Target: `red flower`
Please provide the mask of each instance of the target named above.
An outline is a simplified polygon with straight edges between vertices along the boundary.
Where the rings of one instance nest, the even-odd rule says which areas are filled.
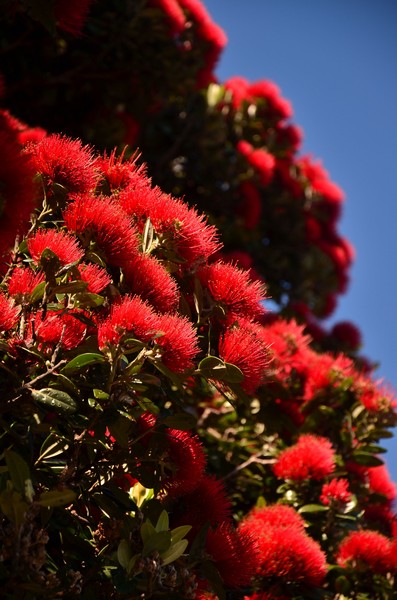
[[[109,317],[102,322],[98,328],[98,338],[99,348],[103,350],[106,346],[115,345],[120,343],[124,335],[129,334],[129,336],[140,340],[144,342],[148,342],[160,328],[158,318],[149,304],[136,297],[131,298],[127,296],[122,299],[120,303],[112,306]]]
[[[221,337],[219,343],[219,356],[226,362],[231,363],[238,367],[242,372],[244,377],[241,387],[249,393],[253,393],[263,382],[270,362],[268,350],[264,343],[258,336],[256,331],[246,325],[241,327],[237,325],[227,330]]]
[[[31,144],[26,147],[26,151],[30,156],[31,163],[35,170],[40,173],[47,189],[47,194],[54,194],[54,183],[65,187],[68,193],[85,193],[94,189],[97,183],[99,175],[96,166],[96,161],[89,146],[83,146],[80,140],[71,139],[65,136],[54,134],[44,138],[36,144]]]
[[[353,350],[357,350],[362,344],[361,333],[357,326],[350,322],[346,321],[342,321],[335,324],[332,328],[330,333],[339,341],[347,345],[349,349]]]
[[[81,343],[85,336],[87,327],[78,317],[78,313],[74,313],[70,312],[62,314],[62,312],[59,311],[55,312],[48,312],[43,319],[41,313],[37,313],[32,321],[32,328],[38,340],[41,344],[50,344],[54,346],[58,344],[66,350],[77,347]]]
[[[70,264],[80,260],[83,256],[84,252],[79,246],[78,241],[75,237],[54,229],[48,229],[46,230],[39,230],[34,236],[27,239],[27,244],[30,255],[36,264],[40,263],[42,254],[45,249],[50,249],[58,258],[62,265]]]
[[[168,465],[170,470],[170,476],[166,471],[163,481],[163,486],[169,496],[175,497],[185,493],[189,493],[196,488],[203,476],[206,461],[202,445],[198,437],[187,432],[173,429],[169,429],[165,431],[168,443],[168,447],[166,451],[169,461]]]
[[[80,35],[93,0],[56,0],[54,8],[54,12],[58,23],[59,28],[68,32],[75,36]]]
[[[230,520],[231,514],[231,503],[227,496],[226,491],[221,481],[212,476],[203,476],[191,492],[182,496],[176,513],[177,517],[177,525],[190,524],[193,528],[193,533],[196,533],[207,523],[214,527],[225,521]]]
[[[145,174],[145,168],[142,166],[137,166],[135,156],[128,160],[124,160],[124,150],[118,157],[113,149],[109,157],[105,153],[104,157],[99,157],[97,160],[98,167],[101,172],[106,184],[102,183],[101,188],[108,188],[103,192],[109,194],[120,191],[131,185],[137,185],[139,181],[144,180],[144,185],[148,185],[149,181]]]
[[[347,504],[351,500],[352,496],[351,492],[349,490],[348,481],[345,479],[332,479],[330,482],[323,485],[321,493],[320,500],[324,505],[343,504]]]
[[[318,544],[305,533],[299,515],[295,516],[292,508],[284,507],[288,510],[280,511],[280,507],[268,507],[260,509],[256,509],[245,518],[240,525],[239,530],[249,534],[257,541],[258,551],[253,559],[256,575],[263,578],[278,578],[287,583],[319,586],[326,575],[326,562],[325,557]]]
[[[202,285],[208,289],[213,299],[219,304],[234,314],[249,319],[257,319],[263,315],[265,309],[262,303],[265,298],[265,293],[264,286],[258,281],[250,281],[248,272],[240,269],[231,264],[220,262],[216,262],[198,271],[197,275]]]
[[[29,302],[30,295],[37,285],[45,281],[45,274],[41,271],[36,272],[29,268],[15,268],[13,271],[8,283],[8,294],[13,297],[18,304]]]
[[[346,537],[342,542],[337,553],[336,559],[338,564],[344,567],[350,566],[356,570],[369,570],[375,573],[384,574],[396,568],[391,566],[391,545],[390,540],[378,532],[367,530],[354,531]]]
[[[176,310],[179,300],[179,294],[177,285],[175,280],[172,276],[158,260],[151,256],[144,254],[140,254],[135,257],[125,266],[124,271],[125,279],[132,293],[138,294],[151,303],[155,309],[161,312],[171,312]]]
[[[283,451],[278,457],[277,461],[273,467],[274,472],[278,478],[291,479],[297,481],[302,481],[307,479],[320,480],[326,477],[332,473],[335,467],[335,454],[331,443],[328,439],[318,436],[310,434],[304,434],[299,437],[297,443]]]
[[[17,133],[10,122],[11,116],[5,111],[0,111],[0,258],[13,247],[16,235],[24,229],[34,208],[34,195],[33,180],[34,172],[30,165],[27,157],[21,154],[21,149],[17,137]]]
[[[208,530],[206,541],[206,550],[213,560],[225,584],[230,587],[234,588],[249,584],[254,573],[257,550],[256,544],[249,532],[241,530],[236,530],[228,523],[223,523],[217,528]]]
[[[388,470],[386,465],[378,465],[380,466],[372,467],[368,468],[367,473],[368,480],[370,489],[372,493],[380,494],[384,496],[390,503],[397,498],[397,485],[392,481]]]
[[[251,181],[243,181],[239,187],[239,193],[242,195],[243,199],[237,210],[238,215],[242,217],[246,229],[251,230],[257,226],[260,220],[261,214],[261,196],[256,186]]]
[[[87,283],[87,288],[88,292],[98,294],[111,282],[111,278],[105,269],[96,264],[90,263],[87,264],[81,263],[78,268],[80,275],[81,280]]]
[[[167,18],[170,29],[172,34],[175,35],[182,33],[184,31],[186,24],[186,19],[185,15],[183,11],[176,0],[150,0],[150,4],[158,8],[164,12]]]
[[[255,149],[247,142],[243,140],[237,143],[237,148],[240,153],[244,155],[249,164],[258,172],[261,183],[265,186],[267,186],[273,178],[275,166],[275,160],[274,156],[264,149]]]
[[[8,299],[4,294],[0,293],[0,331],[7,331],[13,327],[17,323],[18,319],[19,311],[19,307],[13,306],[13,302]]]
[[[193,208],[189,208],[186,204],[164,193],[158,188],[152,188],[149,180],[143,177],[143,172],[138,178],[119,194],[119,201],[122,207],[138,224],[142,228],[149,217],[156,232],[163,239],[160,248],[171,261],[175,252],[190,268],[197,263],[204,262],[220,248],[215,227],[208,225],[204,216],[197,213]]]
[[[66,227],[84,237],[93,236],[100,250],[104,252],[107,260],[110,265],[122,267],[130,261],[132,257],[136,255],[138,250],[138,241],[136,232],[131,223],[130,219],[120,206],[108,198],[89,196],[80,196],[69,204],[63,215]]]
[[[156,340],[160,348],[162,361],[168,368],[177,373],[181,373],[193,367],[194,365],[193,360],[199,352],[197,337],[196,331],[188,319],[178,315],[164,314],[158,318],[158,330],[165,333]]]
[[[248,92],[251,96],[262,99],[266,101],[268,110],[279,119],[287,119],[291,117],[293,113],[291,105],[289,101],[283,98],[282,98],[280,90],[276,84],[268,80],[260,80],[249,85]]]

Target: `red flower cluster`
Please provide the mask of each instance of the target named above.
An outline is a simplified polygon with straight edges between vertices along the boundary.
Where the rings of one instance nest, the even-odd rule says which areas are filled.
[[[323,479],[332,473],[335,467],[335,454],[332,445],[328,439],[311,434],[303,434],[298,439],[296,444],[284,450],[278,457],[273,469],[277,477],[287,479],[298,481],[309,479],[319,480]]]
[[[375,573],[384,574],[391,571],[395,573],[396,567],[396,563],[392,564],[391,555],[391,544],[389,539],[375,531],[360,530],[351,533],[342,541],[337,554],[337,561],[341,566],[354,568],[360,571],[371,571]]]

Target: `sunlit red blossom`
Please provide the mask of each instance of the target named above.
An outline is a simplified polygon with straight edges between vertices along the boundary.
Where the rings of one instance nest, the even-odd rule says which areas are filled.
[[[98,338],[99,348],[103,349],[107,346],[119,344],[125,334],[129,334],[129,336],[140,340],[144,342],[150,341],[160,328],[158,317],[151,306],[137,297],[131,297],[127,296],[122,299],[120,303],[112,305],[110,315],[98,326]]]
[[[332,328],[330,333],[338,340],[346,345],[353,350],[357,349],[361,346],[362,342],[361,332],[356,325],[348,321],[342,321],[335,324]]]
[[[291,117],[293,113],[291,103],[282,97],[280,90],[274,82],[267,80],[260,80],[249,85],[248,92],[251,96],[264,99],[268,104],[268,110],[280,119],[287,119]]]
[[[247,99],[247,92],[249,84],[248,80],[244,78],[240,77],[232,77],[224,82],[224,86],[231,96],[231,103],[234,108],[238,109],[243,101],[243,100]]]
[[[8,294],[13,297],[15,301],[19,304],[30,301],[29,300],[30,295],[37,285],[45,281],[45,274],[41,271],[36,271],[36,272],[29,268],[18,268],[14,269],[8,282]]]
[[[266,342],[270,347],[270,353],[276,357],[280,362],[288,360],[296,354],[301,352],[309,347],[311,340],[310,336],[305,333],[305,326],[297,323],[294,319],[287,321],[283,319],[278,319],[264,328],[263,337]]]
[[[350,533],[342,542],[339,547],[336,558],[337,563],[344,567],[351,567],[358,571],[362,571],[369,570],[375,573],[384,574],[392,570],[391,559],[391,541],[383,535],[377,532],[369,530],[361,530]]]
[[[173,429],[164,430],[167,438],[168,446],[165,452],[165,476],[163,480],[163,486],[169,496],[173,497],[177,497],[186,492],[188,493],[195,489],[198,484],[203,477],[206,461],[202,445],[198,437],[185,431]]]
[[[82,145],[81,141],[56,134],[51,134],[35,144],[31,144],[26,147],[26,151],[30,157],[31,163],[35,170],[40,173],[47,190],[47,194],[53,194],[53,185],[58,184],[64,187],[68,193],[85,193],[94,189],[98,180],[99,175],[96,166],[96,160],[90,147]]]
[[[374,467],[368,467],[367,474],[369,486],[372,493],[380,494],[386,497],[389,502],[391,502],[397,498],[397,485],[391,480],[390,474],[386,465],[381,465]]]
[[[155,258],[146,254],[137,254],[124,268],[125,281],[130,289],[130,292],[138,294],[145,300],[149,301],[154,308],[160,312],[172,312],[176,310],[179,300],[179,294],[177,285],[175,280],[172,276],[159,261]]]
[[[354,386],[360,401],[368,411],[375,412],[389,411],[392,407],[396,406],[396,400],[394,392],[383,385],[381,381],[375,382],[363,375],[356,378]]]
[[[150,4],[158,8],[164,12],[167,18],[168,24],[172,34],[176,35],[181,33],[185,29],[186,23],[186,17],[177,0],[150,0]]]
[[[299,437],[296,444],[282,451],[273,467],[274,472],[278,478],[291,479],[297,481],[302,481],[307,479],[320,480],[326,477],[332,473],[335,467],[335,454],[330,441],[326,438],[310,434],[304,434]]]
[[[219,261],[203,268],[196,273],[203,287],[207,288],[215,301],[234,314],[247,318],[257,319],[261,317],[265,311],[263,304],[265,297],[265,290],[263,285],[259,281],[251,282],[247,271],[242,270],[231,264],[225,263]]]
[[[66,313],[59,311],[48,311],[43,318],[41,311],[37,313],[32,321],[32,332],[41,344],[49,344],[53,346],[59,345],[66,350],[77,347],[83,340],[86,334],[87,326],[78,317],[79,312],[75,311]]]
[[[239,530],[250,534],[255,540],[258,546],[258,552],[253,559],[256,577],[265,578],[277,578],[287,583],[310,585],[320,585],[326,574],[326,559],[318,544],[305,533],[300,521],[287,512],[280,514],[281,519],[274,521],[266,514],[271,508],[273,512],[275,507],[266,507],[261,509],[257,509],[251,513],[241,522]],[[287,526],[290,519],[292,526]]]
[[[34,193],[33,180],[34,172],[30,165],[27,157],[21,154],[21,149],[17,137],[17,133],[10,122],[11,117],[7,111],[0,111],[0,260],[14,245],[16,234],[23,233],[30,216],[34,209]]]
[[[135,156],[128,160],[124,159],[125,149],[119,156],[114,149],[109,156],[98,157],[97,162],[98,167],[106,183],[106,193],[110,194],[123,190],[130,184],[134,184],[138,181],[144,180],[148,186],[148,179],[145,174],[145,168],[141,166],[137,166]]]
[[[237,214],[243,219],[244,227],[249,230],[254,229],[259,223],[261,215],[261,196],[256,186],[251,181],[243,181],[239,187],[239,192],[242,196],[243,200],[241,204],[237,208]]]
[[[120,193],[118,200],[125,211],[137,222],[138,226],[142,229],[147,219],[150,219],[156,231],[164,240],[164,244],[166,248],[170,247],[190,267],[199,262],[204,262],[220,248],[217,231],[214,227],[207,224],[206,217],[197,213],[194,208],[189,208],[186,204],[164,193],[157,187],[152,188],[149,179],[145,180],[141,174],[134,182],[130,183],[128,187]]]
[[[63,30],[68,32],[75,36],[80,35],[87,17],[90,7],[94,0],[55,0],[54,12],[58,27]]]
[[[7,111],[0,111],[1,116],[6,121],[4,121],[16,134],[17,140],[21,146],[23,146],[30,142],[37,142],[47,135],[46,131],[40,127],[34,127],[32,128],[12,115]]]
[[[70,264],[80,260],[85,253],[79,245],[78,241],[75,237],[64,232],[53,229],[38,230],[35,235],[27,239],[27,244],[30,255],[36,264],[40,264],[42,253],[47,249],[51,250],[58,258],[62,265]]]
[[[379,502],[372,502],[370,503],[365,503],[364,508],[364,518],[369,528],[377,531],[387,536],[395,536],[397,529],[397,516],[390,507],[391,503],[387,502],[383,503]]]
[[[244,379],[240,385],[247,393],[254,393],[259,386],[264,382],[266,376],[266,372],[270,362],[268,350],[256,333],[246,327],[237,325],[226,330],[219,340],[219,356],[226,362],[231,363],[238,367],[242,372]]]
[[[340,354],[335,356],[330,353],[319,353],[311,352],[311,360],[306,372],[306,379],[304,393],[304,400],[309,401],[313,399],[316,394],[330,386],[334,386],[341,382],[346,378],[353,377],[356,373],[353,362],[346,355]]]
[[[66,227],[72,231],[84,238],[88,236],[93,238],[101,251],[105,253],[107,261],[110,265],[122,267],[130,261],[138,253],[138,239],[136,231],[133,227],[130,219],[120,206],[109,198],[89,196],[79,196],[69,204],[63,215]]]
[[[7,331],[13,327],[17,323],[18,319],[19,311],[19,307],[14,306],[13,301],[9,299],[2,293],[0,293],[0,331]]]
[[[331,505],[336,503],[341,504],[347,504],[351,500],[352,496],[351,492],[349,490],[349,485],[347,479],[332,479],[329,483],[325,483],[322,488],[320,500],[324,505]]]
[[[260,530],[261,528],[266,529],[270,527],[276,528],[287,529],[295,528],[303,532],[305,528],[305,523],[301,515],[296,512],[292,507],[280,504],[276,504],[260,508],[254,508],[244,520],[245,526]]]
[[[87,283],[87,288],[88,292],[98,294],[111,282],[111,278],[107,271],[99,265],[91,263],[81,263],[78,268],[81,280]]]
[[[191,493],[185,494],[181,497],[178,506],[177,516],[177,524],[180,525],[188,523],[193,529],[193,534],[195,534],[207,523],[214,527],[225,521],[230,520],[231,516],[231,503],[227,496],[226,491],[221,481],[212,476],[203,476]]]
[[[267,186],[273,178],[275,166],[275,157],[270,153],[264,149],[254,149],[252,145],[241,139],[237,144],[237,150],[245,157],[247,161],[258,173],[261,183],[265,186]]]
[[[277,124],[275,128],[277,137],[277,142],[283,146],[285,146],[285,152],[292,156],[292,155],[298,151],[301,146],[303,139],[303,131],[299,126],[292,124],[285,125],[287,124],[281,122]]]
[[[311,156],[304,156],[299,159],[298,164],[303,175],[310,183],[314,191],[323,197],[323,202],[320,208],[324,208],[330,218],[334,220],[338,219],[340,215],[342,203],[344,199],[344,193],[337,185],[330,181],[328,172],[325,170],[320,161],[315,162]]]
[[[197,355],[199,351],[196,331],[188,319],[178,315],[168,314],[163,314],[158,319],[158,330],[165,334],[156,340],[160,349],[162,362],[170,369],[177,373],[181,373],[193,367],[193,360]]]
[[[249,584],[254,572],[256,564],[257,550],[256,542],[248,532],[240,530],[236,530],[228,523],[223,523],[215,529],[209,528],[206,539],[206,550],[211,557],[223,580],[226,585],[233,588]]]

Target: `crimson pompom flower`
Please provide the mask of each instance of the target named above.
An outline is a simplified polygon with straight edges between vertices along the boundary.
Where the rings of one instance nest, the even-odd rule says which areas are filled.
[[[0,331],[7,331],[13,327],[17,323],[18,319],[19,311],[19,307],[15,307],[12,301],[6,297],[3,293],[0,293]]]
[[[63,313],[60,311],[48,311],[44,317],[40,312],[35,315],[31,322],[32,329],[38,341],[42,344],[48,344],[54,346],[59,344],[63,349],[68,350],[76,347],[81,343],[85,336],[87,330],[87,326],[79,318],[77,311],[73,312]]]
[[[21,154],[21,149],[18,141],[17,134],[11,122],[12,118],[6,111],[0,111],[0,258],[13,247],[16,235],[23,231],[34,208],[34,193],[33,180],[34,172],[27,157]]]
[[[225,488],[221,481],[212,476],[203,476],[191,492],[183,495],[179,500],[178,511],[173,513],[177,515],[177,524],[180,525],[187,523],[192,526],[194,535],[207,523],[214,527],[225,521],[230,520],[231,516],[231,503],[227,496]]]
[[[198,263],[204,262],[220,248],[216,228],[207,224],[206,217],[197,213],[195,209],[189,207],[181,201],[173,198],[156,187],[151,188],[151,183],[142,170],[136,177],[118,196],[118,200],[123,209],[130,215],[142,230],[147,218],[149,218],[161,240],[160,248],[169,260],[173,260],[175,252],[179,260],[191,267]]]
[[[145,175],[145,167],[136,165],[136,157],[134,156],[128,160],[124,160],[125,149],[118,156],[115,148],[109,156],[98,157],[97,162],[98,167],[104,180],[101,184],[101,190],[106,194],[111,194],[119,192],[130,185],[138,185],[138,182],[143,180],[148,186],[150,181]]]
[[[257,226],[260,220],[261,214],[261,196],[256,186],[250,181],[243,181],[239,187],[239,192],[242,196],[243,200],[237,209],[237,213],[243,220],[244,225],[246,229],[251,230]]]
[[[163,488],[170,497],[177,497],[184,493],[188,493],[195,489],[203,476],[205,467],[206,461],[202,445],[198,437],[185,431],[173,429],[167,429],[165,432],[168,444],[168,448],[166,449],[165,470],[163,481]],[[169,473],[167,473],[167,465],[169,468]]]
[[[124,266],[125,280],[131,293],[139,294],[144,299],[150,302],[157,311],[164,312],[172,312],[176,310],[179,302],[179,293],[176,281],[160,262],[154,257],[144,254],[139,254]]]
[[[30,296],[36,286],[45,281],[45,274],[41,271],[36,271],[36,272],[29,268],[15,268],[12,273],[8,283],[8,292],[19,305],[25,302],[29,302]]]
[[[119,304],[113,304],[110,314],[98,327],[98,338],[99,348],[103,350],[106,346],[115,345],[120,343],[124,335],[129,334],[129,336],[148,343],[160,328],[158,317],[151,306],[137,297],[133,297],[125,296]]]
[[[208,289],[212,297],[215,301],[234,314],[249,319],[257,319],[261,317],[265,311],[263,303],[265,296],[264,286],[258,281],[250,281],[249,273],[231,264],[225,263],[219,261],[203,268],[197,272],[197,276],[203,286]]]
[[[193,367],[194,365],[193,360],[199,351],[196,331],[188,319],[177,315],[165,314],[158,317],[158,330],[164,334],[156,340],[160,349],[162,362],[170,369],[177,373],[181,373]]]
[[[33,167],[41,176],[49,194],[54,193],[53,184],[58,184],[64,187],[68,193],[85,193],[95,189],[99,176],[94,156],[90,147],[82,145],[81,141],[56,134],[51,134],[35,144],[31,144],[26,147],[26,151],[29,155]]]
[[[361,332],[356,325],[350,322],[346,321],[342,321],[335,324],[332,328],[330,333],[339,341],[346,344],[351,350],[357,350],[361,346],[362,342]]]
[[[249,85],[247,91],[250,96],[263,99],[267,102],[268,110],[280,119],[287,119],[291,117],[293,113],[291,103],[281,96],[281,92],[278,86],[274,82],[267,80],[260,80]]]
[[[391,545],[390,540],[383,535],[375,531],[367,530],[361,530],[350,533],[340,544],[336,557],[336,562],[343,567],[351,567],[356,570],[362,571],[369,570],[375,573],[384,574],[392,570],[391,559]]]
[[[236,530],[228,523],[223,523],[215,529],[209,529],[206,538],[206,550],[213,560],[222,579],[227,586],[234,588],[249,584],[252,577],[255,571],[257,551],[257,545],[253,538],[248,531]]]
[[[238,109],[243,101],[248,98],[248,90],[249,84],[248,80],[239,76],[235,76],[237,77],[232,77],[225,81],[224,84],[225,89],[231,94],[231,103],[234,108]]]
[[[291,479],[297,481],[302,481],[307,479],[320,480],[326,477],[332,473],[335,467],[335,454],[330,441],[326,438],[310,434],[304,434],[299,437],[296,444],[282,451],[273,467],[274,472],[278,478]]]
[[[248,142],[244,140],[240,140],[237,144],[237,149],[246,159],[249,164],[257,171],[262,184],[266,186],[269,184],[273,177],[276,163],[274,156],[263,148],[256,149]]]
[[[150,0],[150,4],[158,8],[164,12],[167,18],[170,30],[173,35],[179,34],[183,32],[185,28],[186,24],[186,17],[177,0]]]
[[[81,280],[87,283],[87,290],[92,293],[98,294],[111,282],[111,278],[105,269],[96,264],[90,263],[87,264],[81,263],[78,268]]]
[[[270,362],[268,350],[266,346],[258,336],[255,330],[247,326],[240,326],[237,324],[224,332],[219,341],[219,356],[226,362],[234,364],[241,370],[244,377],[241,387],[249,393],[254,393],[259,386],[263,383]]]
[[[105,253],[105,257],[109,264],[121,267],[128,263],[138,250],[138,241],[137,234],[131,223],[130,219],[120,206],[109,198],[88,196],[79,196],[69,204],[63,215],[64,221],[68,229],[80,235],[84,238],[93,236],[100,250]]]
[[[355,382],[355,388],[358,394],[358,398],[368,411],[374,412],[389,411],[394,406],[396,406],[396,401],[393,390],[389,389],[381,384],[381,382],[375,382],[364,376],[359,376]]]
[[[58,258],[62,265],[67,265],[79,261],[83,257],[84,252],[79,246],[78,240],[75,237],[64,232],[53,229],[40,230],[33,236],[27,239],[27,244],[30,255],[36,264],[40,263],[43,251],[47,249],[51,250]]]
[[[349,485],[347,479],[332,479],[329,483],[325,483],[322,488],[320,497],[320,501],[325,505],[346,504],[351,501],[352,495],[349,489]]]
[[[390,503],[397,498],[397,486],[392,480],[386,465],[380,465],[375,467],[369,467],[367,471],[367,476],[370,489],[372,493],[380,494],[384,496]]]
[[[54,13],[57,20],[57,24],[59,28],[70,33],[75,36],[80,35],[88,14],[90,7],[94,0],[55,0]]]
[[[276,578],[281,579],[286,583],[310,585],[320,585],[326,575],[326,559],[318,544],[311,538],[304,531],[301,517],[290,507],[286,507],[282,510],[277,505],[254,510],[240,523],[239,530],[250,534],[256,541],[258,548],[254,561],[255,574],[262,578]]]

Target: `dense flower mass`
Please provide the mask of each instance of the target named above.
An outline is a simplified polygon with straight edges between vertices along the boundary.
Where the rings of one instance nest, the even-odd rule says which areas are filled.
[[[374,531],[361,530],[353,532],[343,540],[339,548],[337,558],[338,563],[343,566],[349,565],[360,570],[371,570],[372,572],[382,574],[395,569],[395,565],[391,565],[391,545],[389,540],[384,536]]]
[[[284,450],[278,457],[274,467],[274,471],[277,477],[299,481],[307,479],[320,480],[326,477],[332,473],[335,467],[335,453],[329,440],[325,438],[310,434],[305,434],[300,436],[296,444]]]

